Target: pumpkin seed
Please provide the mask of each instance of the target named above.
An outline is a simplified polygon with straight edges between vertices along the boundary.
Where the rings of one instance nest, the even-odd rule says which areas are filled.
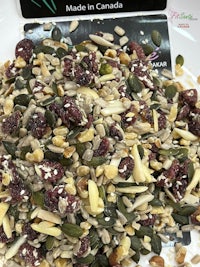
[[[19,213],[18,206],[16,205],[10,205],[8,212],[9,215],[14,217],[16,222],[17,220],[18,222],[19,217]]]
[[[188,216],[189,216],[196,211],[196,207],[189,205],[181,207],[180,211],[178,213],[179,215]]]
[[[147,255],[152,251],[150,251],[143,247],[140,251],[141,254],[143,255]]]
[[[136,253],[131,257],[134,262],[138,263],[140,260],[140,252],[138,250],[134,252]]]
[[[104,227],[104,228],[108,228],[113,226],[115,223],[115,218],[109,217],[104,217],[100,218],[97,218],[98,224]]]
[[[165,96],[170,99],[171,99],[176,95],[177,91],[177,90],[176,86],[172,85],[171,85],[167,86],[167,88],[165,90]]]
[[[180,159],[183,158],[187,157],[188,153],[188,149],[187,148],[183,148],[183,147],[181,148],[172,148],[167,150],[161,149],[157,152],[161,155],[168,156],[174,156]]]
[[[143,238],[145,235],[151,237],[153,236],[153,229],[148,226],[144,226],[142,224],[139,230],[136,230],[136,236],[139,238]]]
[[[98,157],[94,157],[90,160],[92,161],[86,161],[86,164],[87,166],[96,167],[103,164],[107,161],[107,158],[106,157],[96,156]]]
[[[81,44],[77,44],[79,45],[75,45],[75,47],[78,53],[79,52],[88,52],[88,48],[85,46]]]
[[[26,106],[26,107],[28,106],[31,99],[31,97],[27,94],[19,94],[21,95],[17,95],[14,99],[14,103],[15,105]]]
[[[45,150],[44,157],[44,158],[52,161],[59,161],[60,159],[60,157],[58,153],[55,153],[49,150],[47,150],[46,152]]]
[[[55,101],[55,97],[53,96],[54,97],[50,97],[45,100],[44,101],[39,104],[44,107],[49,105]]]
[[[107,258],[106,255],[102,255],[98,254],[100,255],[95,255],[95,259],[90,266],[93,267],[107,267],[111,266],[109,264],[109,262]]]
[[[61,227],[61,229],[63,232],[65,234],[69,236],[77,238],[81,237],[81,236],[83,233],[84,232],[82,228],[79,226],[75,224],[68,223],[64,223]]]
[[[182,225],[185,225],[189,223],[189,218],[186,216],[175,213],[172,213],[172,216],[176,223],[178,223]]]
[[[71,166],[73,164],[73,160],[70,158],[61,157],[59,160],[60,164],[63,166]]]
[[[143,44],[142,47],[144,52],[146,56],[150,55],[154,50],[154,48],[149,44]]]
[[[102,63],[99,70],[100,75],[102,75],[111,74],[113,71],[113,69],[111,65],[107,63]]]
[[[154,198],[153,200],[148,203],[152,206],[162,206],[162,202],[157,198]]]
[[[51,112],[53,111],[47,110],[45,112],[45,117],[47,121],[47,122],[51,128],[54,128],[57,120],[56,121],[55,113]]]
[[[118,197],[117,204],[118,210],[126,217],[127,221],[128,222],[132,222],[136,217],[135,213],[134,212],[128,213],[123,201],[121,197]]]
[[[176,58],[175,61],[177,65],[183,66],[184,62],[184,57],[183,56],[179,54]]]
[[[138,145],[137,147],[141,160],[144,156],[144,147],[143,149],[142,145]]]
[[[52,47],[45,45],[39,44],[41,45],[36,46],[34,50],[34,54],[36,54],[36,55],[42,52],[46,54],[53,54],[55,53],[55,49]]]
[[[55,240],[53,236],[48,236],[45,243],[45,246],[47,250],[51,250],[52,249],[54,244],[54,240]]]
[[[31,76],[32,75],[31,68],[30,67],[26,67],[22,69],[22,71],[21,76],[26,80],[28,80]]]
[[[81,157],[82,157],[86,149],[85,144],[83,143],[77,143],[76,145],[75,143],[76,151],[79,155]]]
[[[151,38],[154,44],[158,47],[160,47],[162,39],[162,37],[159,31],[155,30],[154,29],[151,33]]]
[[[109,202],[106,202],[106,204],[104,208],[104,212],[105,216],[115,218],[119,217],[117,215],[116,209],[116,206]]]
[[[152,104],[150,107],[151,110],[158,110],[159,109],[161,105],[158,103],[154,103],[156,104]]]
[[[135,251],[137,251],[141,249],[142,248],[142,244],[140,239],[136,236],[132,236],[130,237],[131,243],[131,248]]]
[[[91,228],[89,232],[89,236],[88,234],[90,241],[90,245],[92,250],[98,248],[100,244],[101,244],[100,239],[98,235],[98,234],[95,229]]]
[[[132,73],[130,73],[128,79],[128,83],[131,89],[134,93],[138,93],[142,91],[143,87],[143,84],[142,83],[137,76]]]
[[[4,147],[8,154],[9,154],[13,157],[11,158],[16,158],[15,152],[17,151],[17,147],[15,143],[10,142],[6,141],[2,141],[2,143]]]
[[[58,41],[60,41],[62,37],[62,33],[59,27],[58,28],[57,26],[53,28],[51,36],[53,40]]]
[[[59,59],[60,59],[67,55],[68,51],[67,53],[67,50],[63,49],[65,48],[60,47],[56,50],[56,54]]]
[[[78,263],[88,265],[92,263],[93,261],[94,263],[95,257],[95,256],[91,254],[88,254],[86,257],[78,258],[76,260]]]
[[[154,86],[159,87],[157,88],[162,88],[163,84],[162,80],[156,77],[153,77],[153,82]]]
[[[190,182],[193,176],[195,171],[193,162],[190,162],[188,168],[188,176],[189,182]]]
[[[15,87],[17,90],[21,90],[21,89],[25,88],[25,84],[23,80],[19,77],[19,78],[16,79],[15,83]]]
[[[151,247],[153,252],[159,255],[161,253],[162,247],[161,239],[157,234],[153,234],[151,238]]]
[[[36,191],[38,192],[33,192],[32,195],[32,199],[34,204],[41,207],[44,207],[44,193],[40,191]]]

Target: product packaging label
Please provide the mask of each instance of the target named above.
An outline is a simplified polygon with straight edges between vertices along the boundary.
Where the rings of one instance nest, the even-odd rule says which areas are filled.
[[[35,18],[52,17],[65,16],[84,15],[95,14],[114,13],[123,12],[146,11],[163,10],[166,8],[166,4],[167,0],[132,0],[134,1],[126,0],[118,0],[120,1],[114,0],[110,1],[106,0],[91,0],[83,1],[85,0],[80,1],[72,0],[20,0],[22,14],[24,18]]]

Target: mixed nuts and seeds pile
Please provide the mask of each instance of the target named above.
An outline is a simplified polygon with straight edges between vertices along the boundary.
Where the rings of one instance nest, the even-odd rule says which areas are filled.
[[[141,45],[125,37],[123,29],[117,28],[118,33],[123,35],[121,45],[115,43],[112,34],[101,32],[92,34],[83,43],[72,45],[66,43],[58,27],[54,26],[51,38],[43,40],[38,46],[28,39],[21,40],[16,46],[16,59],[5,63],[0,70],[0,233],[0,253],[9,266],[25,266],[56,267],[75,266],[79,267],[92,266],[126,266],[140,261],[140,255],[155,254],[150,261],[151,266],[164,266],[164,260],[160,255],[163,242],[168,242],[172,233],[181,238],[184,231],[199,230],[200,221],[199,192],[200,166],[199,162],[200,154],[199,140],[200,134],[200,106],[197,90],[193,88],[186,90],[177,82],[172,79],[161,77],[152,69],[148,54]],[[183,264],[186,252],[185,247],[177,246],[177,263]],[[160,35],[155,30],[156,45],[160,44]]]

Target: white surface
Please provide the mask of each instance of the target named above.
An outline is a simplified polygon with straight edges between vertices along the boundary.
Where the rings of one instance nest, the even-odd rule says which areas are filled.
[[[169,0],[168,3],[167,8],[164,13],[168,14],[169,24],[169,30],[171,46],[172,62],[172,67],[174,66],[176,57],[179,53],[184,56],[185,62],[184,66],[186,74],[180,80],[189,88],[199,88],[199,84],[197,84],[197,78],[200,74],[200,31],[199,27],[200,23],[200,0]],[[9,0],[1,0],[0,17],[0,34],[1,38],[0,49],[0,63],[4,62],[9,59],[12,60],[14,57],[15,44],[23,37],[23,25],[34,20],[27,20],[22,17],[20,11],[17,1]],[[200,247],[200,237],[199,233],[195,232],[192,235],[192,244],[187,249],[188,251],[186,261],[190,261],[190,260],[194,254],[199,253]],[[166,267],[174,267],[178,266],[174,262],[173,248],[163,249],[162,255],[166,258]],[[143,267],[149,266],[148,261],[149,256],[140,263]],[[134,13],[127,13],[125,14],[115,14],[115,17],[124,15],[125,16],[130,16]],[[64,17],[56,19],[62,21]],[[69,20],[74,19],[73,17],[69,17]],[[196,266],[200,266],[200,265],[193,265]],[[101,15],[102,18],[104,15]]]

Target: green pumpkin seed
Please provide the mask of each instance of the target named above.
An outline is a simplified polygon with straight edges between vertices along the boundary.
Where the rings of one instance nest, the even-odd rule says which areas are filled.
[[[32,152],[32,150],[31,146],[27,145],[29,146],[25,146],[21,147],[20,154],[20,159],[25,160],[25,157],[28,152]]]
[[[14,103],[15,105],[26,106],[26,107],[28,106],[31,99],[31,97],[27,94],[19,94],[21,95],[17,95],[14,99]]]
[[[147,255],[152,251],[150,251],[143,247],[140,251],[141,254],[143,255]]]
[[[118,216],[117,215],[116,209],[116,205],[112,204],[114,203],[106,202],[106,204],[104,208],[104,212],[105,216],[115,218],[115,220]]]
[[[49,54],[53,54],[55,53],[55,49],[52,47],[40,44],[41,45],[36,46],[34,49],[34,54],[36,54],[36,55],[40,53]]]
[[[52,29],[52,34],[51,35],[52,39],[56,41],[60,41],[62,37],[62,33],[59,27],[54,27],[53,31]]]
[[[181,210],[181,206],[180,203],[176,202],[178,203],[173,202],[171,199],[166,199],[166,204],[172,207],[174,211],[180,212],[179,211]]]
[[[95,167],[99,166],[103,164],[107,161],[107,158],[106,157],[96,156],[98,157],[94,157],[90,160],[92,161],[86,161],[86,165],[88,166]]]
[[[162,37],[159,31],[155,30],[154,29],[151,33],[151,38],[154,44],[158,47],[160,47],[162,41]]]
[[[162,202],[157,198],[154,198],[151,202],[148,203],[152,206],[162,206]]]
[[[16,205],[10,205],[8,212],[9,215],[14,217],[16,222],[17,220],[18,222],[19,217],[19,213],[18,206]]]
[[[51,250],[53,248],[54,244],[54,242],[55,238],[52,236],[48,236],[45,243],[45,246],[47,250]]]
[[[117,204],[118,210],[126,217],[127,221],[128,222],[132,222],[136,217],[136,216],[134,212],[128,213],[126,208],[121,197],[118,197]]]
[[[108,228],[112,227],[115,223],[115,218],[109,217],[104,217],[100,218],[97,218],[98,224],[104,227],[104,228]]]
[[[72,129],[68,134],[68,139],[73,139],[77,137],[79,133],[83,131],[83,127],[78,126],[74,128],[73,127],[73,131]]]
[[[182,55],[178,55],[175,60],[176,64],[182,66],[183,66],[184,62],[184,57]]]
[[[161,105],[158,103],[154,103],[156,104],[152,104],[150,107],[151,110],[158,110],[159,109]]]
[[[78,53],[79,52],[88,52],[88,48],[86,46],[79,44],[77,45],[75,45],[75,47]]]
[[[12,77],[8,79],[4,82],[7,84],[11,84],[15,82],[15,77]]]
[[[89,265],[90,264],[93,262],[94,262],[95,258],[95,256],[91,254],[88,254],[86,257],[78,258],[76,260],[78,263],[83,264]]]
[[[146,56],[150,55],[154,50],[154,48],[149,44],[142,44],[142,47],[144,52]]]
[[[90,245],[92,250],[98,248],[100,246],[101,242],[97,232],[92,227],[89,232],[89,236],[88,234],[90,241]]]
[[[141,249],[142,248],[142,244],[140,239],[136,236],[132,236],[130,237],[131,241],[131,248],[135,251],[137,251]]]
[[[17,151],[17,147],[15,143],[10,142],[6,141],[2,141],[2,143],[4,147],[8,154],[9,154],[13,157],[11,158],[16,158],[15,152]]]
[[[180,211],[178,213],[179,215],[188,216],[189,216],[196,211],[196,207],[189,205],[181,207]]]
[[[55,153],[49,150],[48,150],[44,152],[44,158],[49,160],[52,161],[59,161],[60,159],[60,155],[57,153]]]
[[[82,157],[86,149],[85,144],[83,143],[77,143],[76,145],[75,143],[76,151],[79,155],[81,157]]]
[[[33,192],[32,195],[32,199],[34,204],[41,207],[44,207],[44,193],[40,191],[36,191],[38,192]]]
[[[190,182],[193,176],[195,171],[193,162],[190,162],[188,168],[188,178]]]
[[[177,91],[177,90],[176,86],[172,85],[171,85],[167,86],[167,88],[165,90],[165,96],[170,99],[171,99],[176,95]]]
[[[128,79],[128,83],[131,89],[134,93],[138,93],[142,91],[143,87],[143,85],[141,81],[139,80],[137,76],[132,73],[130,73]]]
[[[81,237],[81,235],[82,235],[84,231],[83,230],[79,225],[69,223],[65,223],[61,226],[61,231],[62,229],[63,233],[69,236],[77,238]]]
[[[189,219],[188,216],[181,215],[174,213],[172,213],[172,216],[176,223],[178,223],[182,225],[185,225],[189,223]]]
[[[146,235],[147,236],[152,237],[153,233],[153,229],[147,226],[144,226],[142,225],[139,230],[136,230],[136,235],[138,238],[142,238]]]
[[[153,252],[159,255],[161,253],[162,247],[161,239],[157,234],[153,234],[151,238],[151,247]]]
[[[47,122],[51,128],[54,128],[56,124],[56,120],[57,121],[54,113],[49,110],[46,110],[45,113],[45,117],[47,121]]]
[[[98,254],[100,255],[95,255],[95,261],[89,266],[94,267],[107,267],[111,266],[109,264],[108,257],[107,259],[106,255],[102,255]]]
[[[68,52],[68,51],[61,47],[60,47],[56,50],[56,54],[59,59],[60,59],[66,56]]]
[[[134,262],[138,263],[140,260],[140,252],[138,250],[134,252],[136,253],[131,257]]]
[[[63,166],[71,166],[73,163],[73,159],[69,158],[66,158],[62,157],[59,159],[59,163]]]
[[[111,74],[113,71],[113,69],[111,65],[107,63],[102,63],[99,70],[100,75],[102,75]]]
[[[32,73],[31,68],[30,67],[26,67],[22,69],[22,71],[21,76],[26,80],[27,80],[31,77]]]
[[[20,90],[26,87],[25,86],[24,80],[20,79],[22,78],[17,78],[15,82],[15,89]]]
[[[49,105],[55,101],[55,96],[51,97],[50,97],[45,100],[39,104],[44,107],[45,107]]]
[[[144,156],[144,147],[143,149],[142,145],[138,145],[137,147],[141,160]]]
[[[157,77],[153,77],[153,82],[154,86],[159,87],[157,88],[162,88],[163,87],[163,83],[162,80]]]

